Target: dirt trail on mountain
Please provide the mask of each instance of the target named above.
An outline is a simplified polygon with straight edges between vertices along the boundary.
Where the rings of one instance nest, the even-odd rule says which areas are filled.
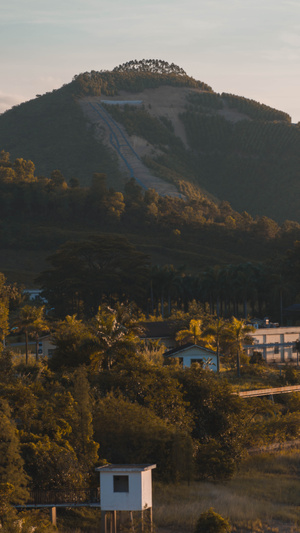
[[[175,135],[179,137],[187,147],[187,141],[184,126],[180,120],[179,116],[185,109],[187,94],[191,92],[197,92],[197,89],[181,88],[169,86],[164,86],[154,89],[146,89],[139,93],[129,93],[121,90],[118,95],[110,97],[103,96],[99,97],[85,97],[79,101],[81,107],[88,121],[95,126],[96,134],[101,141],[112,149],[112,125],[100,116],[99,107],[104,101],[127,102],[141,101],[143,105],[149,114],[156,118],[163,116],[170,120],[173,125]],[[137,159],[147,155],[153,157],[159,154],[159,150],[144,139],[135,135],[131,136],[128,135],[122,125],[118,124],[118,128],[123,138],[127,138],[129,143],[138,157],[133,161],[134,157],[127,152],[125,158],[120,149],[115,152],[118,156],[120,167],[124,173],[128,173],[128,166],[132,166],[140,184],[146,188],[155,188],[161,195],[181,196],[174,185],[163,180],[153,175],[149,169],[144,165],[142,161]],[[106,108],[106,112],[109,112],[109,108]],[[130,163],[127,167],[125,163]]]

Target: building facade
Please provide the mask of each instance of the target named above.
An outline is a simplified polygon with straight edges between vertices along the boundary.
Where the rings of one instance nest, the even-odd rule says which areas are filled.
[[[280,327],[260,328],[250,335],[253,339],[253,344],[245,346],[247,355],[252,355],[254,351],[261,353],[264,360],[268,363],[280,363],[297,362],[299,359],[299,349],[296,341],[300,341],[300,327]]]

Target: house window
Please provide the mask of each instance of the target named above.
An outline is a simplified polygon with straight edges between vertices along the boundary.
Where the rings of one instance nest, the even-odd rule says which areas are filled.
[[[128,475],[124,475],[118,476],[120,475],[116,476],[113,476],[113,488],[114,492],[129,492],[129,477]]]
[[[203,360],[204,359],[199,359],[201,358],[197,359],[191,359],[191,364],[197,363],[201,365],[202,367],[204,363]]]
[[[274,350],[274,354],[279,354],[279,343],[275,343]]]

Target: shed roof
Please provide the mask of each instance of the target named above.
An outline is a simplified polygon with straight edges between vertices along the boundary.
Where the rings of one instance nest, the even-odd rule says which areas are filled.
[[[123,465],[115,464],[109,464],[111,465],[106,465],[98,467],[94,470],[99,471],[100,471],[100,473],[104,471],[107,472],[137,472],[155,469],[157,465],[153,464],[121,464]]]

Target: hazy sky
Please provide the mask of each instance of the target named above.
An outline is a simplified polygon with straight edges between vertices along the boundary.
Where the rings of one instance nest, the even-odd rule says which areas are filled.
[[[253,99],[289,113],[294,123],[300,121],[300,0],[184,0],[47,0],[0,0],[0,40],[1,62],[0,112],[17,103],[24,101],[69,82],[75,74],[92,70],[112,69],[117,65],[132,59],[162,59],[179,65],[191,76],[208,84],[217,92],[228,92]]]

